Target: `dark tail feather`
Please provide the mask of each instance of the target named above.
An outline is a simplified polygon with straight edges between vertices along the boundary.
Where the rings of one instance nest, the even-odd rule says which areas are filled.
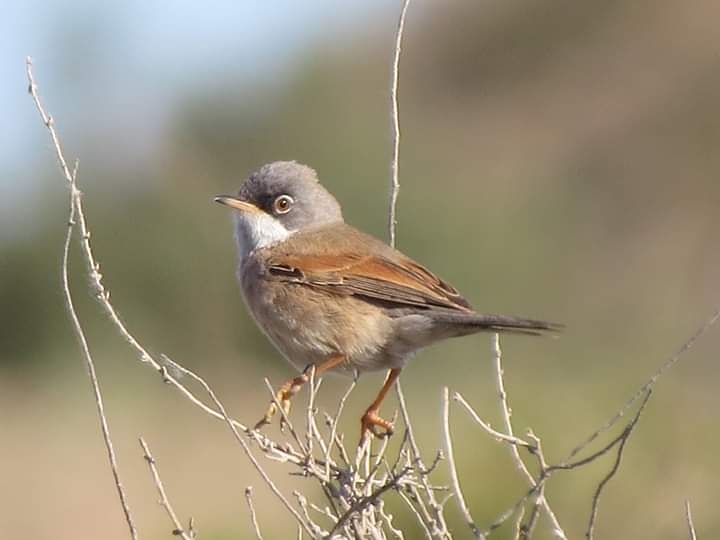
[[[550,322],[509,316],[497,315],[473,314],[469,318],[472,325],[484,330],[495,332],[507,333],[511,333],[540,336],[541,335],[556,334],[564,328],[564,325]]]
[[[537,320],[510,316],[470,313],[448,313],[442,315],[441,318],[454,323],[462,325],[467,325],[470,333],[482,331],[520,334],[537,336],[558,334],[565,326],[560,324]]]

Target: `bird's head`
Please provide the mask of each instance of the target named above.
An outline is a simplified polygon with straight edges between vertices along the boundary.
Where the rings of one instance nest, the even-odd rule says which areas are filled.
[[[258,248],[267,247],[287,239],[291,235],[299,231],[307,230],[343,220],[341,208],[338,202],[318,181],[316,172],[311,168],[293,161],[280,161],[265,165],[248,177],[241,186],[236,196],[222,195],[215,197],[215,201],[237,210],[236,215],[236,237],[241,258]]]

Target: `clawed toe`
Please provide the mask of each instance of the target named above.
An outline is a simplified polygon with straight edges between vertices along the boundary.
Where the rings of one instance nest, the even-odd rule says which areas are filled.
[[[393,368],[388,373],[381,389],[376,398],[366,411],[361,420],[361,438],[360,443],[361,447],[370,433],[379,438],[389,437],[393,434],[394,428],[393,423],[382,418],[378,414],[379,407],[389,390],[395,382],[400,374],[401,368]],[[379,427],[384,431],[377,431]]]
[[[287,423],[286,419],[291,409],[291,402],[285,391],[281,390],[276,395],[276,400],[271,401],[265,414],[255,425],[254,429],[258,430],[271,423],[272,419],[277,413],[279,409],[277,404],[279,403],[283,412],[280,423],[280,428],[282,432],[285,428]]]
[[[270,424],[273,417],[277,411],[277,407],[273,401],[268,408],[264,416],[255,424],[254,429],[259,430],[266,425]]]
[[[361,444],[369,434],[382,439],[391,436],[394,432],[394,427],[393,423],[380,417],[376,410],[368,409],[361,419]]]

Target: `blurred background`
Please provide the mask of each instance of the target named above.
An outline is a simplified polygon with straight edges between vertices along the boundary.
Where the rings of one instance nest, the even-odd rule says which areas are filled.
[[[46,133],[26,91],[24,56],[33,55],[38,84],[70,158],[80,158],[80,180],[95,248],[115,305],[144,344],[197,371],[213,385],[235,417],[250,423],[260,417],[267,403],[262,378],[278,383],[292,372],[256,329],[244,310],[234,276],[235,257],[229,212],[210,202],[215,193],[232,192],[251,171],[271,160],[294,159],[316,167],[324,184],[341,199],[347,221],[385,239],[390,150],[389,89],[390,63],[400,2],[225,2],[38,2],[5,2],[0,45],[0,307],[0,538],[122,539],[127,537],[101,439],[88,379],[63,304],[60,286],[61,248],[67,216],[67,192]],[[442,3],[414,0],[407,19],[400,91],[403,128],[398,246],[455,285],[480,310],[563,321],[568,327],[560,339],[504,338],[506,380],[518,432],[530,427],[542,437],[549,462],[561,460],[573,446],[605,421],[711,314],[718,301],[720,202],[720,6],[716,2],[523,0]],[[203,539],[252,538],[243,492],[252,484],[265,538],[289,538],[295,531],[222,424],[203,415],[136,360],[91,298],[78,250],[70,263],[76,300],[94,352],[125,485],[143,538],[168,538],[170,526],[160,507],[135,438],[144,434],[155,455],[172,501],[184,520],[193,515]],[[662,379],[601,502],[597,538],[684,538],[683,503],[690,498],[700,537],[719,536],[719,329],[715,329]],[[498,425],[489,335],[444,343],[421,353],[403,374],[406,396],[428,458],[440,444],[440,398],[443,385],[463,393],[485,418]],[[458,437],[458,465],[475,519],[486,525],[526,489],[506,452],[453,408],[451,420]],[[581,472],[556,476],[546,492],[571,538],[583,535],[594,487],[612,462],[609,458]],[[349,402],[343,426],[354,439],[358,416],[383,379],[381,374],[366,376]],[[284,489],[315,493],[313,485],[287,475],[287,467],[269,467]],[[323,386],[320,406],[334,405],[348,382],[330,377]],[[470,537],[451,501],[448,514],[458,538]],[[413,521],[390,495],[401,524]],[[549,538],[547,524],[541,520],[537,538]],[[388,417],[396,404],[393,396],[383,408]],[[409,524],[408,539],[421,534]]]

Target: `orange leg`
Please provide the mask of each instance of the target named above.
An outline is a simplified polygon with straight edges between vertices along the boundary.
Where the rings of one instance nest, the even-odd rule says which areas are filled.
[[[368,408],[361,419],[361,445],[369,433],[381,438],[393,434],[394,428],[392,423],[382,418],[378,415],[378,411],[381,404],[390,389],[400,375],[401,370],[399,367],[389,370],[385,381],[377,397]],[[376,431],[377,426],[385,430],[384,433]]]
[[[291,399],[301,388],[306,383],[310,380],[311,369],[315,368],[315,376],[318,376],[342,363],[346,358],[342,355],[336,355],[318,364],[312,364],[306,367],[304,371],[299,375],[288,381],[281,386],[275,395],[277,401],[281,406],[286,416],[289,413],[291,405]],[[277,413],[278,409],[275,401],[272,401],[267,411],[262,419],[255,425],[255,429],[259,429],[265,425],[270,423],[273,416]],[[281,424],[281,428],[284,426],[284,420]]]

